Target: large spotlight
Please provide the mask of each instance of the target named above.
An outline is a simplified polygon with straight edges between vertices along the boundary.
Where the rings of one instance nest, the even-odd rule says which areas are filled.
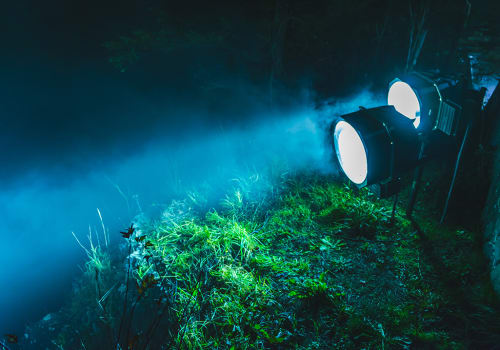
[[[417,133],[411,120],[402,116],[393,106],[384,106],[370,109],[363,109],[354,113],[344,115],[332,124],[331,128],[334,148],[340,168],[349,179],[359,187],[380,183],[386,183],[396,179],[404,173],[416,166],[419,153],[419,142]]]
[[[365,180],[367,176],[367,160],[365,147],[358,132],[348,123],[342,120],[337,123],[334,130],[334,145],[338,159],[342,169],[348,178],[353,182],[357,184],[362,184]]]
[[[458,87],[458,80],[449,78],[444,78],[415,72],[411,72],[399,78],[394,79],[390,84],[388,94],[388,104],[393,105],[398,112],[413,121],[414,127],[420,131],[425,132],[433,130],[438,130],[448,135],[455,135],[457,131],[459,120],[461,113],[461,107],[452,100],[459,100],[458,92],[460,91]]]

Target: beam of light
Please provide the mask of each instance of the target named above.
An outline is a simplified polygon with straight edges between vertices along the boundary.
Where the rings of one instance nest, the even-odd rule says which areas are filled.
[[[406,83],[401,81],[398,81],[391,85],[388,94],[388,104],[394,106],[397,111],[405,116],[410,119],[414,120],[413,124],[415,128],[418,128],[420,124],[420,103],[417,96],[412,88]]]
[[[339,121],[335,127],[334,136],[334,143],[338,159],[343,171],[351,181],[357,184],[360,184],[364,182],[367,176],[368,170],[366,150],[362,141],[357,131],[348,123],[344,121]]]

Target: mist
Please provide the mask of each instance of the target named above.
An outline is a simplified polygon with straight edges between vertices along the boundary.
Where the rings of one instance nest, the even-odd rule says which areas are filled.
[[[0,229],[4,250],[0,257],[0,284],[7,287],[0,290],[0,332],[21,332],[24,325],[57,310],[70,290],[72,280],[85,260],[85,254],[72,236],[72,231],[84,242],[89,231],[99,232],[101,228],[97,208],[102,212],[103,221],[110,234],[111,245],[118,243],[114,238],[140,213],[153,217],[173,199],[182,199],[191,191],[210,192],[215,204],[232,185],[235,178],[244,178],[265,173],[273,168],[283,172],[303,171],[336,174],[327,133],[330,122],[341,114],[356,110],[360,106],[370,107],[380,104],[380,99],[365,91],[355,96],[336,101],[327,101],[318,106],[311,98],[310,92],[297,92],[295,101],[287,101],[276,107],[265,103],[265,92],[248,83],[245,88],[240,81],[229,100],[219,90],[221,102],[214,105],[210,99],[195,96],[195,102],[188,104],[189,96],[159,98],[155,100],[143,93],[133,93],[117,84],[111,87],[101,80],[97,92],[93,90],[88,108],[79,108],[89,101],[88,89],[83,102],[78,89],[72,95],[73,101],[63,101],[50,112],[55,114],[43,121],[35,120],[32,128],[10,130],[2,139],[19,139],[18,147],[3,155],[3,162],[11,165],[3,173],[4,180],[0,197]],[[99,103],[100,90],[118,98]],[[51,91],[39,92],[48,98],[61,98]],[[77,114],[66,114],[70,110],[76,110]],[[126,108],[121,104],[126,100]]]
[[[227,53],[219,48],[179,48],[173,53],[159,53],[141,57],[141,62],[122,74],[106,61],[102,41],[138,22],[141,15],[134,1],[112,3],[100,12],[90,11],[91,18],[82,19],[81,13],[85,6],[53,1],[50,6],[35,8],[28,2],[10,5],[13,14],[3,22],[10,30],[2,32],[6,52],[0,59],[1,82],[0,87],[0,238],[3,243],[0,264],[0,334],[13,333],[22,335],[25,325],[58,310],[71,290],[73,281],[87,257],[73,237],[72,232],[84,242],[89,231],[100,232],[99,210],[110,236],[110,246],[116,245],[119,234],[139,214],[154,218],[174,199],[181,199],[196,191],[210,197],[209,205],[216,205],[233,185],[235,179],[265,174],[271,170],[284,173],[306,171],[336,176],[327,132],[332,120],[342,114],[357,110],[359,106],[370,107],[384,104],[383,98],[360,86],[357,94],[319,102],[306,77],[290,89],[275,85],[271,100],[267,77],[264,81],[256,79],[244,64],[228,64]],[[240,24],[239,28],[251,37],[252,29]]]
[[[483,227],[483,205],[494,186],[490,169],[494,159],[491,141],[497,102],[473,118],[468,86],[469,69],[476,89],[486,85],[488,99],[497,81],[498,1],[322,1],[266,0],[258,1],[72,0],[21,0],[2,3],[0,77],[0,348],[105,348],[153,348],[161,346],[264,347],[374,348],[388,346],[488,348],[499,343],[498,307],[492,287],[494,269],[487,268],[493,258],[481,251],[484,239],[493,244]],[[413,217],[363,191],[351,191],[334,155],[330,126],[344,114],[387,104],[387,83],[411,70],[447,74],[464,81],[464,107],[456,137],[461,162],[453,169],[451,159],[427,157]],[[104,265],[88,263],[89,237],[103,249]],[[236,210],[227,210],[236,192],[241,207],[241,218]],[[444,200],[448,206],[446,222],[437,224]],[[193,227],[170,226],[170,218],[177,225],[185,218],[193,220]],[[399,206],[406,206],[408,188],[403,188]],[[168,233],[159,238],[155,233],[182,228],[180,232]],[[462,128],[469,137],[459,147]],[[216,210],[223,222],[206,212]],[[407,185],[411,170],[400,181]]]

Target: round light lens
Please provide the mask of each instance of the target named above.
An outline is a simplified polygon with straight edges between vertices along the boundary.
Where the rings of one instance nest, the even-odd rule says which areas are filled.
[[[394,106],[397,111],[405,116],[410,119],[414,120],[413,124],[416,129],[420,124],[420,103],[413,89],[406,83],[401,81],[397,81],[389,88],[388,97],[388,104]]]
[[[357,131],[348,123],[344,121],[340,121],[335,125],[334,136],[334,144],[337,156],[342,169],[349,179],[356,184],[360,184],[364,182],[367,176],[368,169],[366,151],[363,143]]]

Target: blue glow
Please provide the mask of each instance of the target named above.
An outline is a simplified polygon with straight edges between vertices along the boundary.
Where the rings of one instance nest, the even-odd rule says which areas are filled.
[[[414,120],[413,124],[415,128],[418,128],[420,124],[420,103],[413,89],[406,83],[401,81],[397,81],[389,87],[388,98],[388,104],[394,106],[397,111],[405,116],[410,119]]]
[[[339,121],[336,126],[334,133],[334,143],[338,159],[343,171],[351,181],[357,184],[360,184],[364,182],[367,176],[367,159],[365,147],[357,131],[348,123],[344,121]]]

